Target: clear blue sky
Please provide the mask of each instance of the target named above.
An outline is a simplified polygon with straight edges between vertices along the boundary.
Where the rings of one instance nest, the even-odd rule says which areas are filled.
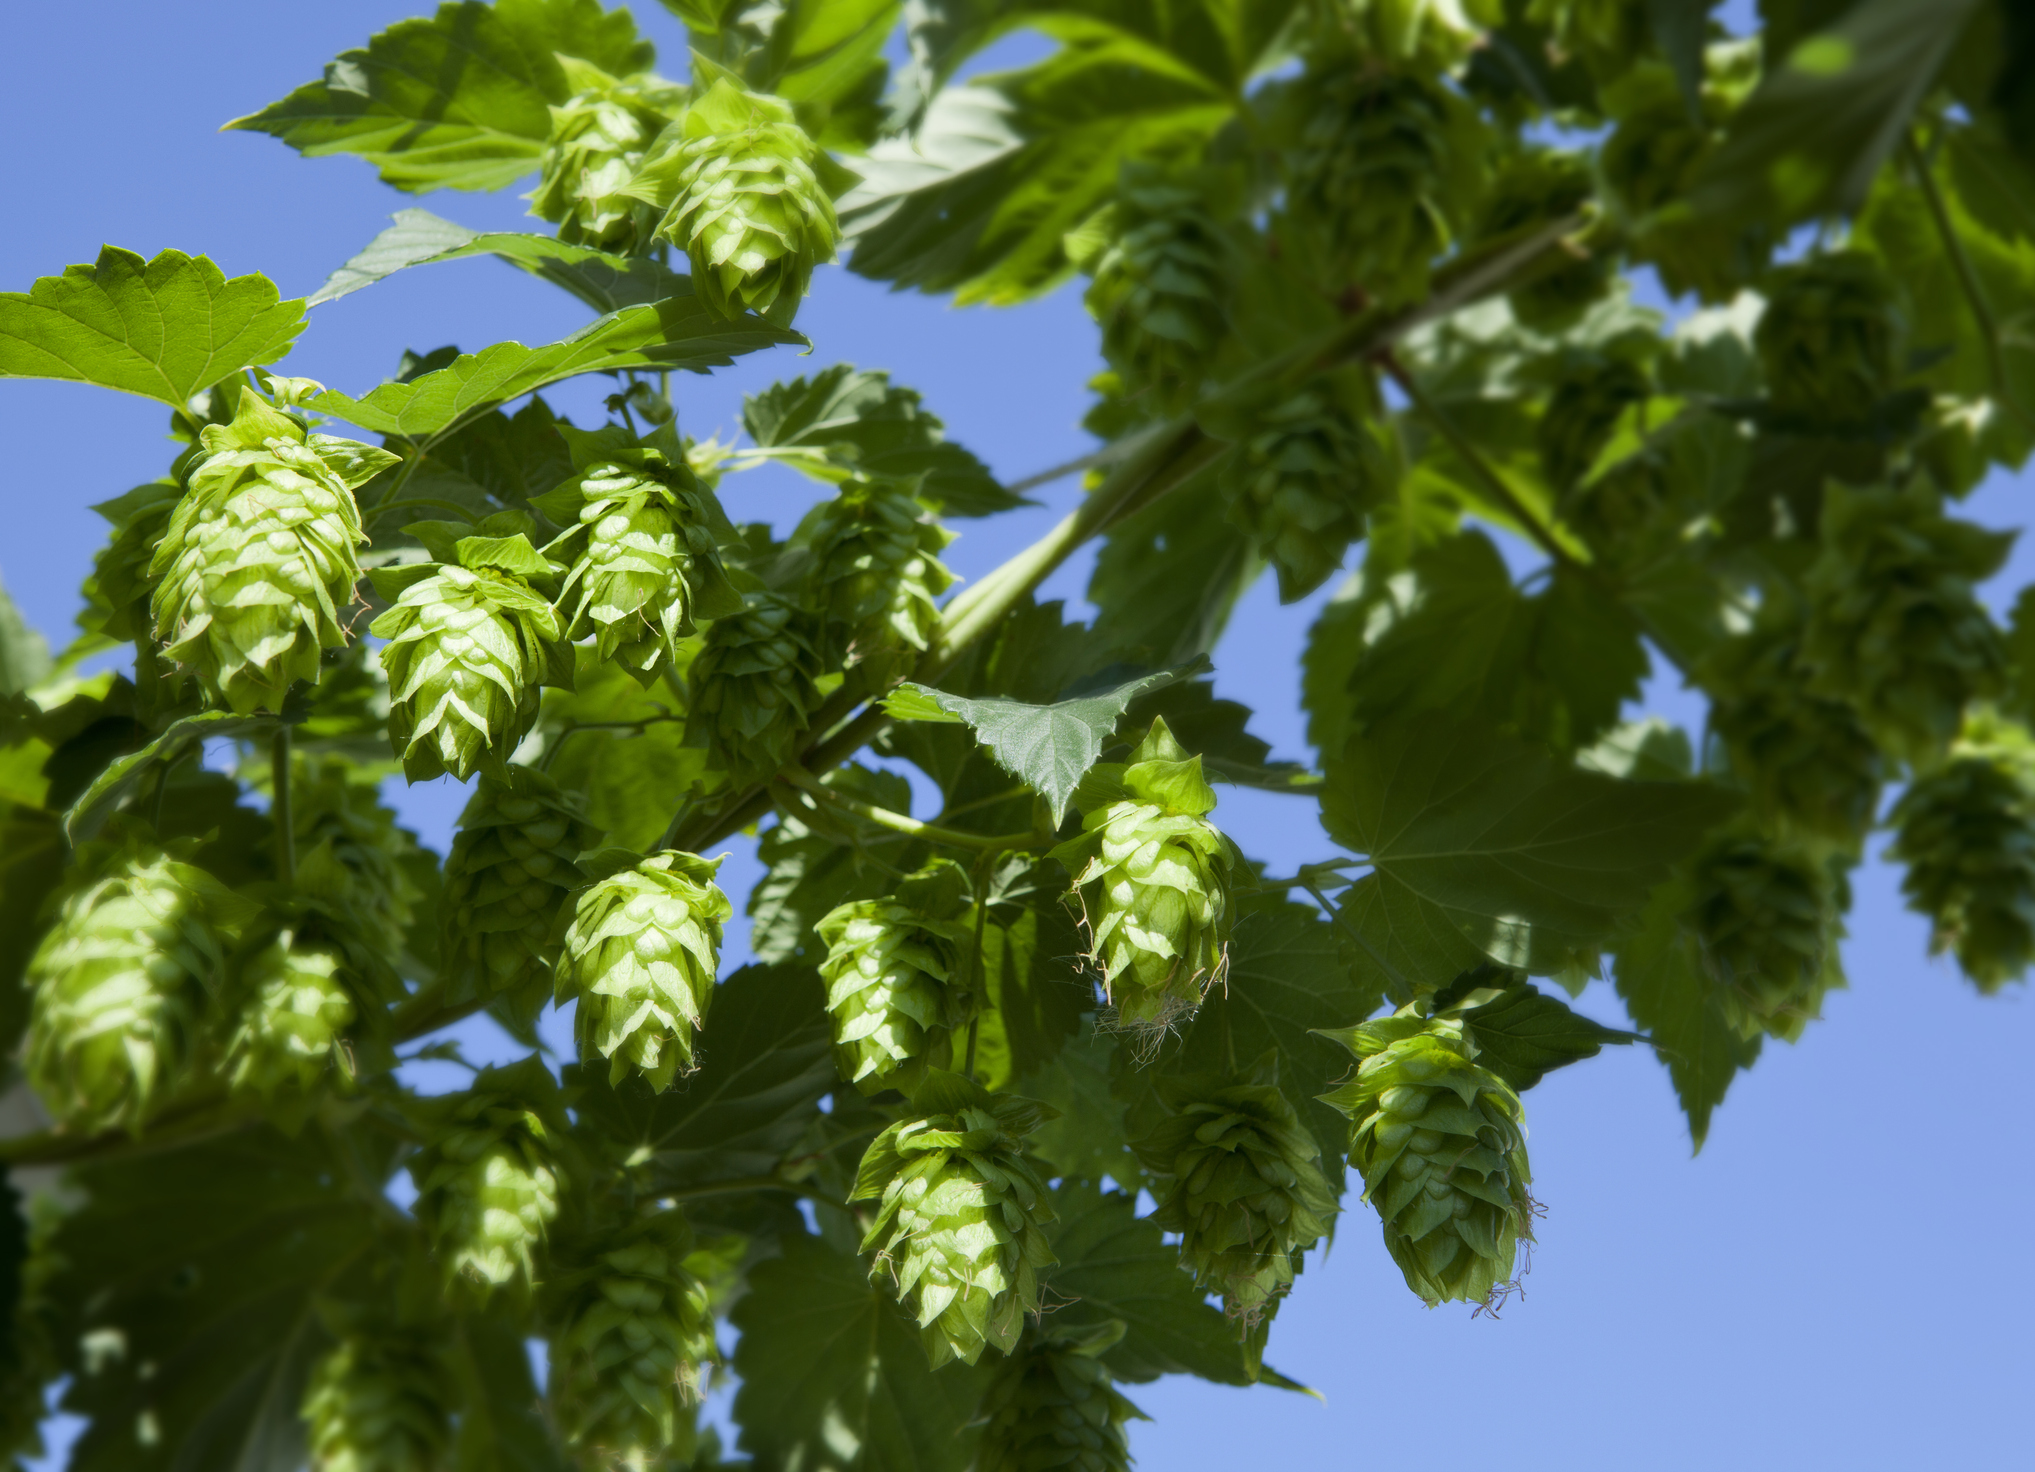
[[[2020,1259],[2035,1210],[2026,1074],[2035,1028],[2025,987],[1986,1002],[1925,951],[1925,926],[1902,907],[1895,870],[1862,869],[1846,958],[1852,980],[1798,1047],[1774,1046],[1718,1112],[1705,1153],[1694,1161],[1664,1073],[1645,1053],[1624,1050],[1558,1074],[1528,1095],[1536,1193],[1549,1207],[1526,1296],[1497,1322],[1423,1308],[1405,1289],[1354,1194],[1331,1255],[1310,1266],[1274,1330],[1269,1358],[1325,1399],[1168,1381],[1129,1390],[1154,1420],[1133,1435],[1147,1472],[1212,1472],[1246,1465],[1546,1469],[1856,1469],[2026,1465],[2035,1291]],[[526,228],[512,196],[396,196],[353,159],[303,161],[272,139],[213,131],[316,75],[325,59],[427,3],[221,0],[197,8],[118,0],[90,6],[9,6],[0,72],[1,289],[20,290],[111,243],[147,253],[174,246],[307,293],[403,206],[418,203],[474,227]],[[955,311],[923,297],[890,295],[837,269],[823,272],[799,325],[817,345],[809,361],[782,351],[676,387],[684,426],[694,434],[733,429],[743,391],[838,360],[891,369],[1001,474],[1013,478],[1081,452],[1082,381],[1095,369],[1095,334],[1072,290],[1023,309]],[[103,525],[87,506],[162,473],[170,456],[161,408],[74,385],[0,382],[0,579],[32,619],[61,640]],[[557,339],[585,320],[570,298],[496,263],[471,262],[419,271],[320,309],[285,369],[356,393],[390,374],[402,349]],[[1286,756],[1307,757],[1296,710],[1298,649],[1315,604],[1279,609],[1267,584],[1244,605],[1217,655],[1219,691],[1261,710],[1253,725]],[[1286,864],[1329,853],[1310,807],[1264,795],[1227,793],[1219,815],[1248,852]],[[1040,532],[1064,507],[1065,489],[1048,508],[965,529],[951,561],[976,576]],[[761,474],[733,483],[736,518],[794,521],[807,491]],[[443,782],[403,794],[404,812],[441,846],[465,793]],[[1970,513],[1994,525],[2023,525],[2028,484],[2000,481],[1974,498]],[[582,423],[597,420],[602,379],[548,395]],[[679,28],[647,0],[638,13],[677,71]],[[1701,715],[1673,684],[1656,682],[1650,708],[1686,720]],[[1060,573],[1048,593],[1078,599],[1086,565]],[[755,866],[740,850],[723,875],[745,891]],[[1599,985],[1582,1005],[1615,1021],[1619,1004]],[[2022,553],[2007,585],[2035,576],[2035,554]],[[747,952],[737,926],[728,961]]]

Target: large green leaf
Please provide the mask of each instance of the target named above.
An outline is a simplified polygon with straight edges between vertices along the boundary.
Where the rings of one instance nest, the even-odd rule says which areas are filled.
[[[1127,657],[1150,663],[1175,664],[1214,650],[1239,599],[1257,579],[1265,565],[1246,536],[1226,518],[1227,501],[1213,471],[1205,471],[1149,507],[1111,528],[1102,543],[1086,595],[1098,609],[1095,633]]]
[[[64,829],[73,842],[93,836],[145,778],[160,767],[174,765],[207,739],[246,737],[276,728],[276,717],[264,715],[239,716],[229,711],[209,710],[177,720],[140,750],[115,758],[95,777],[65,815]]]
[[[106,245],[94,264],[70,266],[62,276],[39,278],[29,293],[0,292],[0,376],[76,380],[181,406],[189,397],[247,367],[273,363],[286,355],[305,322],[303,300],[282,301],[275,284],[257,273],[230,279],[208,258],[167,249],[146,262],[137,254]]]
[[[976,1028],[975,1074],[989,1087],[999,1089],[1048,1062],[1080,1028],[1083,1014],[1095,1006],[1093,986],[1077,960],[1085,949],[1070,910],[1062,903],[1064,873],[1056,863],[1040,864],[1038,877],[1018,882],[1032,886],[1022,899],[1029,902],[1014,915],[1004,914],[1004,906],[992,906],[1000,921],[985,926],[982,957],[986,1010]]]
[[[4,587],[0,585],[0,699],[20,695],[41,681],[50,672],[51,660],[47,640],[27,623]]]
[[[1013,1085],[1016,1093],[1049,1105],[1059,1112],[1037,1126],[1027,1140],[1028,1148],[1054,1168],[1054,1173],[1101,1185],[1106,1178],[1134,1193],[1144,1179],[1139,1163],[1125,1142],[1124,1103],[1111,1092],[1112,1061],[1119,1045],[1116,1036],[1096,1033],[1092,1018],[1083,1018],[1080,1030],[1048,1062]]]
[[[1627,1044],[1639,1040],[1634,1034],[1608,1028],[1578,1014],[1561,1001],[1540,992],[1528,982],[1502,986],[1495,995],[1482,999],[1462,1013],[1465,1036],[1476,1045],[1478,1064],[1494,1071],[1521,1092],[1535,1085],[1550,1071],[1597,1055],[1605,1044]]]
[[[802,958],[815,965],[826,952],[813,927],[840,903],[881,897],[893,891],[899,873],[910,872],[925,855],[923,843],[889,828],[857,821],[789,797],[780,806],[779,819],[760,839],[758,855],[769,871],[751,890],[747,910],[753,921],[751,950],[760,961],[771,963]],[[896,812],[909,810],[911,785],[901,776],[850,764],[824,777],[827,787]]]
[[[470,1315],[456,1321],[450,1360],[459,1388],[460,1412],[453,1450],[453,1472],[565,1472],[566,1465],[542,1413],[526,1338],[526,1329],[511,1312]]]
[[[886,70],[884,48],[903,3],[899,0],[663,0],[687,25],[696,51],[739,75],[753,90],[777,95],[795,103],[801,121],[825,147],[851,149],[868,144],[882,118],[878,100]]]
[[[566,101],[572,90],[557,59],[560,54],[591,62],[611,75],[629,75],[651,66],[655,50],[637,36],[628,11],[605,12],[596,0],[465,0],[441,5],[434,16],[401,21],[328,64],[322,80],[304,85],[261,111],[226,126],[270,133],[309,156],[352,153],[377,166],[384,182],[415,193],[440,188],[491,190],[506,187],[534,169],[551,130],[550,105]]]
[[[930,1369],[917,1327],[899,1310],[889,1289],[871,1283],[864,1262],[806,1235],[786,1236],[780,1257],[752,1268],[747,1291],[730,1315],[740,1333],[733,1364],[742,1382],[733,1409],[741,1430],[740,1445],[764,1466],[799,1472],[958,1472],[969,1464],[976,1436],[971,1420],[992,1366],[951,1364],[936,1373]]]

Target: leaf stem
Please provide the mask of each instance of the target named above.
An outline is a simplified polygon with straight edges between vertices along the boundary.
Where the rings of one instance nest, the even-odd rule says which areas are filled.
[[[845,811],[898,832],[950,845],[990,852],[1039,845],[1037,834],[980,835],[917,820],[828,787],[803,767],[793,764],[778,773],[781,780]]]
[[[1902,148],[1919,187],[1970,310],[1983,339],[1994,397],[2001,405],[2025,416],[2025,411],[2013,395],[1999,324],[1973,263],[1949,215],[1948,208],[1929,161],[1916,142],[1912,127],[1903,137]]]

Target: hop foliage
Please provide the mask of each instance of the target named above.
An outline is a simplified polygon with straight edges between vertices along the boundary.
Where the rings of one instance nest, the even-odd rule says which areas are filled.
[[[1451,1299],[1486,1304],[1513,1278],[1518,1242],[1531,1239],[1532,1203],[1522,1103],[1509,1083],[1475,1062],[1458,1023],[1422,1017],[1410,1006],[1391,1017],[1331,1034],[1359,1059],[1356,1074],[1322,1099],[1352,1119],[1351,1160],[1365,1179],[1365,1196],[1382,1218],[1386,1245],[1413,1290],[1432,1306]]]
[[[957,865],[943,859],[900,885],[895,898],[845,902],[817,922],[816,931],[829,950],[820,968],[841,1076],[866,1092],[914,1089],[928,1067],[947,1068],[952,1062],[951,1038],[972,1014],[976,1004],[962,958],[971,933],[954,919],[965,903],[967,876]]]
[[[1956,757],[1944,767],[1913,782],[1889,816],[1897,834],[1889,856],[1907,865],[1903,888],[1912,908],[1930,917],[1933,926],[1932,951],[1953,951],[1961,968],[1980,990],[1990,994],[2023,975],[2035,951],[2035,806],[2023,777],[2007,753],[1981,751]]]
[[[240,1022],[227,1046],[225,1070],[234,1088],[272,1099],[287,1092],[307,1093],[316,1087],[330,1066],[347,1069],[344,1036],[359,1015],[355,1000],[343,977],[344,959],[333,947],[300,942],[293,932],[284,931],[247,961],[241,980],[245,995]]]
[[[801,526],[796,540],[808,546],[814,562],[808,585],[825,622],[827,652],[864,671],[868,687],[880,691],[908,672],[928,644],[939,620],[936,599],[957,581],[937,556],[954,537],[935,522],[904,486],[883,479],[849,482],[833,500],[820,504]]]
[[[975,1472],[1127,1472],[1131,1465],[1127,1427],[1132,1419],[1147,1419],[1116,1387],[1099,1356],[1124,1335],[1123,1321],[1112,1320],[1087,1331],[1033,1331],[1000,1365],[983,1395],[978,1419],[982,1427]]]
[[[149,570],[183,491],[175,479],[166,479],[144,484],[92,508],[113,526],[112,538],[95,554],[93,570],[82,590],[88,606],[80,616],[81,627],[117,640],[132,641],[144,638],[153,625],[149,610],[155,584]]]
[[[343,647],[348,637],[345,614],[361,571],[355,549],[365,539],[352,489],[397,460],[390,453],[333,437],[308,434],[299,422],[252,392],[242,392],[232,423],[208,425],[201,433],[205,454],[190,467],[187,490],[174,510],[150,566],[155,634],[170,656],[194,671],[212,697],[236,711],[279,710],[292,683],[318,680],[320,650]]]
[[[312,1472],[440,1472],[451,1440],[450,1380],[433,1337],[419,1330],[384,1327],[351,1331],[316,1364],[301,1412],[308,1423]]]
[[[427,1144],[408,1166],[418,1194],[415,1212],[429,1234],[446,1279],[484,1300],[496,1289],[528,1286],[535,1276],[534,1258],[558,1212],[562,1172],[555,1157],[555,1141],[563,1126],[550,1076],[533,1056],[511,1067],[483,1069],[466,1092],[421,1102],[414,1110]]]
[[[692,1430],[690,1409],[697,1397],[700,1367],[715,1358],[712,1315],[705,1288],[685,1264],[693,1242],[682,1214],[668,1209],[623,1222],[580,1248],[581,1266],[560,1277],[551,1314],[558,1327],[550,1340],[550,1394],[565,1442],[595,1466],[639,1468],[662,1467],[665,1453],[684,1451]]]
[[[1774,408],[1815,425],[1837,426],[1855,423],[1868,415],[1894,385],[1906,324],[1894,281],[1877,259],[1855,249],[1819,253],[1769,272],[1764,282],[1766,304],[1753,336]]]
[[[1576,152],[1536,148],[1521,150],[1507,159],[1495,174],[1478,233],[1488,239],[1502,238],[1531,226],[1551,224],[1574,214],[1592,200],[1596,186],[1588,158]],[[1588,308],[1605,297],[1616,274],[1616,256],[1608,249],[1594,249],[1578,257],[1564,254],[1553,268],[1539,270],[1529,281],[1507,293],[1515,319],[1529,328],[1553,334],[1573,326]]]
[[[1686,918],[1698,939],[1706,967],[1718,986],[1724,1015],[1748,1039],[1764,1031],[1793,1042],[1819,1014],[1825,991],[1842,983],[1835,949],[1841,934],[1840,916],[1848,896],[1839,862],[1801,843],[1774,839],[1741,828],[1723,830],[1691,863],[1694,897]]]
[[[1973,589],[2004,562],[2012,537],[1943,515],[1935,490],[1918,478],[1905,488],[1829,485],[1823,497],[1820,552],[1803,580],[1809,611],[1802,656],[1813,672],[1812,691],[1852,702],[1882,747],[1921,765],[1931,762],[1957,733],[1968,702],[1997,692],[2005,664],[1999,635]]]
[[[541,160],[541,183],[531,196],[533,216],[558,224],[559,239],[612,252],[635,254],[648,247],[655,217],[647,205],[627,192],[648,149],[683,103],[684,90],[651,75],[618,79],[577,58],[561,57],[559,62],[575,92],[564,104],[551,106],[551,134]]]
[[[1164,1229],[1181,1233],[1181,1259],[1204,1290],[1221,1295],[1230,1314],[1252,1327],[1276,1309],[1277,1299],[1291,1287],[1300,1256],[1326,1233],[1337,1209],[1335,1197],[1319,1167],[1319,1147],[1301,1125],[1295,1110],[1262,1070],[1252,1080],[1202,1074],[1162,1080],[1159,1092],[1173,1112],[1134,1145],[1146,1168],[1165,1181],[1152,1220]]]
[[[380,802],[376,784],[361,779],[359,768],[341,758],[293,753],[291,811],[300,873],[323,871],[332,876],[332,900],[363,944],[385,958],[399,957],[423,894],[411,872],[421,852],[412,834],[398,826],[395,813]]]
[[[723,924],[733,912],[726,895],[712,882],[720,861],[669,850],[649,857],[589,887],[578,897],[556,969],[557,1001],[576,1000],[581,1051],[589,1058],[596,1052],[611,1061],[610,1082],[617,1082],[633,1068],[661,1091],[692,1064],[695,1036],[713,996]]]
[[[1166,1027],[1197,1005],[1207,989],[1226,975],[1228,938],[1233,918],[1230,887],[1235,848],[1206,817],[1217,801],[1202,775],[1200,758],[1187,756],[1162,720],[1157,719],[1127,765],[1099,764],[1075,798],[1083,813],[1083,833],[1052,851],[1074,878],[1089,937],[1091,962],[1101,971],[1105,992],[1126,1028]]]
[[[1117,202],[1100,228],[1109,242],[1092,260],[1093,280],[1086,295],[1087,306],[1102,329],[1103,351],[1133,391],[1147,392],[1163,413],[1192,400],[1228,327],[1228,283],[1230,254],[1221,229],[1194,186],[1149,169],[1130,169],[1120,184]]]
[[[648,157],[629,190],[662,210],[655,234],[688,254],[696,291],[723,316],[751,310],[780,326],[791,322],[816,266],[832,260],[841,234],[829,194],[818,173],[825,159],[783,99],[747,92],[724,75],[689,106]]]
[[[1559,355],[1550,366],[1553,387],[1535,433],[1537,449],[1550,482],[1563,490],[1575,486],[1589,472],[1610,439],[1621,415],[1631,406],[1646,401],[1653,389],[1644,368],[1622,353],[1571,350]]]
[[[744,612],[715,621],[690,669],[689,740],[708,747],[738,784],[766,780],[794,756],[796,742],[822,699],[817,685],[824,668],[808,618],[791,598],[767,591],[748,594]]]
[[[861,1250],[876,1253],[872,1279],[889,1278],[904,1306],[916,1317],[933,1367],[958,1359],[973,1365],[987,1346],[1008,1354],[1017,1343],[1025,1315],[1039,1310],[1038,1271],[1054,1261],[1043,1227],[1055,1218],[1038,1166],[1024,1151],[1024,1137],[1042,1118],[1042,1106],[1009,1096],[995,1096],[959,1075],[929,1069],[905,1116],[882,1132],[863,1155],[851,1199],[879,1202]]]

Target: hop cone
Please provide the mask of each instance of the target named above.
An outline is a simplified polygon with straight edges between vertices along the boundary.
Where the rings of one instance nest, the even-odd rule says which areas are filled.
[[[1815,693],[1851,701],[1883,747],[1922,765],[1930,762],[1958,732],[1967,702],[1998,691],[2005,661],[1999,635],[1973,589],[2002,565],[2014,534],[1994,532],[1943,515],[1934,489],[1919,479],[1905,490],[1828,485],[1823,498],[1820,553],[1803,580],[1810,611],[1802,650]]]
[[[693,614],[719,618],[741,611],[740,598],[727,583],[708,520],[707,492],[684,462],[673,462],[656,448],[610,444],[607,436],[566,431],[581,473],[535,502],[551,519],[584,534],[584,544],[564,582],[559,607],[570,640],[594,637],[601,661],[619,663],[647,688],[678,658],[679,641],[694,631]]]
[[[1934,951],[1953,950],[1964,973],[1988,994],[2022,975],[2035,953],[2035,809],[2023,781],[1999,759],[1985,754],[1964,756],[1912,784],[1890,814],[1897,836],[1889,855],[1908,866],[1903,888],[1912,908],[1932,918]]]
[[[1575,213],[1592,199],[1596,188],[1588,159],[1579,153],[1535,148],[1510,157],[1498,173],[1480,225],[1480,235],[1487,239],[1505,236],[1530,226],[1551,224]],[[1599,249],[1579,259],[1564,256],[1554,270],[1535,274],[1526,284],[1513,288],[1507,296],[1517,321],[1540,332],[1558,333],[1573,325],[1587,308],[1603,298],[1616,274],[1616,255]]]
[[[446,864],[441,952],[446,969],[468,976],[482,995],[518,995],[548,975],[557,947],[558,918],[572,891],[584,881],[575,861],[598,844],[600,833],[588,823],[578,803],[545,774],[523,766],[509,766],[503,778],[483,777],[464,811]]]
[[[1354,1076],[1321,1098],[1352,1118],[1351,1162],[1363,1175],[1366,1197],[1382,1218],[1386,1244],[1412,1290],[1433,1306],[1452,1299],[1486,1304],[1513,1276],[1518,1241],[1531,1239],[1532,1201],[1522,1105],[1516,1092],[1498,1075],[1472,1061],[1459,1024],[1424,1019],[1406,1010],[1392,1017],[1330,1034],[1360,1060]]]
[[[554,643],[562,637],[557,614],[528,583],[526,574],[543,564],[525,538],[515,536],[510,554],[491,563],[493,538],[475,536],[462,543],[475,566],[441,565],[403,589],[397,604],[375,620],[369,631],[390,641],[380,655],[391,685],[390,735],[412,783],[450,774],[462,782],[481,769],[499,774],[511,752],[534,725],[539,709],[539,685],[555,671]]]
[[[54,1117],[79,1129],[138,1128],[162,1098],[176,1089],[192,1056],[210,999],[222,982],[224,956],[234,930],[245,920],[244,905],[210,875],[136,837],[83,850],[78,860],[90,878],[63,901],[55,923],[32,956],[26,975],[33,992],[25,1058],[28,1080]]]
[[[1585,478],[1609,440],[1621,415],[1631,405],[1645,401],[1653,390],[1644,369],[1622,357],[1577,352],[1566,355],[1556,366],[1556,381],[1536,431],[1537,448],[1550,482],[1566,490]]]
[[[1228,326],[1227,299],[1230,261],[1222,232],[1194,189],[1147,171],[1126,171],[1115,208],[1113,238],[1094,264],[1094,279],[1085,297],[1089,310],[1101,326],[1104,353],[1134,389],[1148,390],[1165,412],[1191,401]]]
[[[852,1199],[880,1202],[861,1249],[877,1254],[871,1278],[889,1276],[903,1305],[917,1317],[929,1358],[936,1369],[954,1358],[973,1365],[987,1345],[1007,1354],[1017,1343],[1025,1315],[1039,1310],[1038,1271],[1054,1261],[1042,1226],[1055,1218],[1036,1164],[1024,1151],[1023,1138],[1041,1118],[1041,1106],[1008,1096],[992,1096],[972,1081],[951,1073],[929,1071],[906,1116],[880,1134],[862,1159]]]
[[[595,1466],[624,1468],[658,1468],[665,1453],[679,1449],[691,1430],[689,1407],[696,1400],[700,1366],[714,1358],[713,1318],[705,1288],[685,1266],[692,1238],[681,1214],[667,1210],[624,1224],[585,1252],[585,1266],[560,1281],[554,1315],[560,1326],[550,1343],[550,1395],[565,1442]]]
[[[799,538],[810,547],[815,565],[808,584],[826,621],[830,654],[837,648],[847,663],[864,668],[870,689],[881,690],[909,672],[939,622],[935,599],[957,580],[937,556],[954,537],[933,521],[906,488],[887,481],[860,481],[848,483],[832,501],[822,504],[800,529]]]
[[[285,931],[248,961],[241,980],[246,993],[241,1019],[228,1044],[224,1071],[235,1089],[271,1099],[286,1092],[309,1093],[343,1052],[343,1036],[358,1016],[354,998],[342,978],[343,958],[331,947],[299,942],[295,934]]]
[[[575,93],[563,104],[550,107],[551,135],[542,157],[540,184],[531,196],[531,214],[557,224],[559,239],[622,254],[635,254],[648,246],[655,213],[627,191],[647,150],[682,102],[683,90],[654,77],[618,79],[577,58],[559,58]]]
[[[820,969],[833,1026],[837,1062],[842,1076],[870,1094],[891,1087],[910,1093],[928,1066],[944,1068],[951,1062],[950,1038],[975,1010],[961,956],[971,933],[953,919],[964,903],[967,875],[949,860],[940,862],[901,885],[895,898],[848,902],[832,910],[815,927],[828,950]]]
[[[1819,1014],[1824,993],[1833,985],[1843,985],[1836,952],[1846,892],[1841,872],[1806,846],[1742,831],[1725,831],[1694,859],[1691,871],[1695,895],[1686,919],[1698,938],[1705,964],[1721,988],[1720,999],[1726,1019],[1747,1039],[1766,1031],[1792,1043]]]
[[[442,1472],[452,1430],[446,1407],[450,1392],[449,1377],[428,1339],[414,1332],[349,1333],[313,1369],[301,1413],[308,1423],[312,1472]]]
[[[418,1192],[415,1212],[430,1234],[447,1281],[464,1284],[483,1298],[504,1285],[528,1286],[534,1277],[533,1256],[559,1210],[559,1176],[552,1145],[553,1130],[540,1110],[553,1094],[550,1076],[533,1057],[511,1068],[482,1070],[466,1093],[426,1101],[417,1112],[428,1133],[427,1145],[408,1166]]]
[[[1182,1233],[1181,1258],[1203,1290],[1221,1295],[1229,1312],[1250,1328],[1273,1310],[1297,1273],[1296,1259],[1325,1234],[1336,1211],[1336,1201],[1318,1165],[1319,1149],[1279,1089],[1270,1083],[1200,1075],[1163,1081],[1160,1092],[1173,1111],[1133,1147],[1153,1175],[1169,1179],[1151,1220],[1166,1230]]]
[[[806,291],[814,267],[833,259],[840,233],[831,201],[814,169],[824,158],[783,100],[745,91],[724,76],[690,106],[645,162],[629,192],[664,210],[655,232],[688,254],[696,291],[723,316],[750,310],[781,326],[789,323]]]
[[[79,619],[81,627],[121,641],[140,641],[153,626],[149,611],[154,585],[149,569],[183,492],[175,480],[161,480],[138,486],[119,497],[92,507],[114,527],[110,541],[95,555],[93,569],[82,590],[89,606]]]
[[[1064,1331],[1028,1334],[1022,1346],[999,1365],[981,1400],[978,1422],[983,1430],[974,1466],[976,1472],[1125,1472],[1131,1467],[1127,1422],[1146,1417],[1116,1389],[1110,1374],[1099,1358],[1125,1331],[1121,1320],[1112,1320],[1087,1333]]]
[[[1894,282],[1877,259],[1855,249],[1821,253],[1771,271],[1764,282],[1767,303],[1753,335],[1774,408],[1820,425],[1845,425],[1864,419],[1893,386],[1905,328]]]
[[[412,833],[398,826],[395,813],[380,802],[377,785],[353,777],[358,768],[341,758],[299,755],[295,755],[292,786],[292,820],[301,870],[328,862],[338,890],[332,897],[360,940],[381,956],[392,960],[400,955],[423,894],[407,870],[420,850]]]
[[[1282,603],[1294,601],[1320,586],[1338,568],[1349,545],[1363,535],[1365,510],[1385,495],[1394,472],[1380,440],[1325,382],[1296,391],[1265,411],[1226,462],[1222,474],[1233,520],[1251,534],[1255,543],[1276,568]]]
[[[1222,979],[1227,967],[1226,944],[1233,919],[1229,888],[1235,849],[1205,816],[1217,803],[1201,772],[1201,760],[1182,751],[1163,721],[1157,719],[1129,765],[1100,764],[1093,770],[1105,781],[1113,777],[1122,795],[1084,810],[1082,834],[1052,852],[1073,875],[1089,936],[1091,962],[1101,970],[1105,992],[1126,1027],[1163,1027],[1199,1003],[1208,986]]]
[[[690,702],[687,740],[712,748],[737,784],[765,781],[794,756],[797,738],[822,700],[816,684],[824,669],[805,616],[793,601],[777,593],[761,592],[748,595],[745,612],[715,621],[689,671]]]
[[[355,550],[364,538],[352,489],[397,459],[386,452],[327,436],[307,434],[299,423],[251,392],[243,392],[232,424],[206,426],[200,438],[206,453],[189,470],[187,493],[176,506],[148,571],[158,581],[151,600],[156,634],[170,656],[194,671],[213,698],[244,714],[262,708],[279,712],[291,683],[318,679],[320,650],[343,647],[349,635],[341,613],[353,602],[360,571]]]
[[[713,997],[723,922],[733,913],[726,895],[712,882],[720,861],[670,850],[650,857],[588,888],[579,896],[556,970],[556,1000],[576,999],[581,1051],[610,1059],[610,1082],[618,1082],[633,1067],[661,1091],[693,1063],[693,1038]]]

